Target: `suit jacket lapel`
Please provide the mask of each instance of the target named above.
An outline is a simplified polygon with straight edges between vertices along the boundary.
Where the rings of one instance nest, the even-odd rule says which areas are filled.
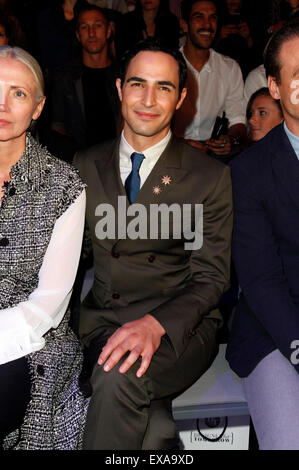
[[[82,81],[81,75],[80,77],[76,79],[74,83],[80,107],[84,121],[85,121],[85,110],[84,101],[84,97]]]
[[[173,136],[146,180],[137,196],[135,203],[147,205],[151,203],[157,203],[162,202],[165,196],[176,189],[176,184],[184,177],[187,172],[181,168],[181,162],[182,154],[180,141]],[[116,208],[118,203],[118,196],[126,196],[126,192],[120,176],[119,163],[119,146],[120,138],[115,141],[115,145],[111,145],[111,150],[95,161],[95,164],[105,192],[111,204]],[[170,177],[170,184],[164,184],[161,179],[166,176]],[[154,188],[160,187],[161,193],[154,193]]]
[[[105,192],[110,202],[114,208],[117,208],[118,202],[118,196],[126,196],[126,192],[120,176],[119,163],[119,143],[120,139],[117,139],[114,145],[111,146],[111,150],[105,154],[101,155],[99,159],[95,161],[95,163],[98,173],[100,179]]]
[[[161,203],[169,193],[175,191],[177,183],[184,177],[187,172],[181,168],[182,153],[181,150],[181,142],[173,136],[143,185],[134,203],[137,203],[146,205],[152,203]],[[162,181],[164,177],[170,177],[170,184],[166,184]]]

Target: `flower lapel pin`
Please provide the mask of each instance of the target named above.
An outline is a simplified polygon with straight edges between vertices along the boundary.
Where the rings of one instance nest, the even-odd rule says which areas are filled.
[[[160,194],[162,190],[159,185],[153,187],[153,192],[155,195],[159,195]]]
[[[167,186],[171,184],[172,180],[170,176],[166,175],[167,176],[163,176],[161,180],[163,185]]]

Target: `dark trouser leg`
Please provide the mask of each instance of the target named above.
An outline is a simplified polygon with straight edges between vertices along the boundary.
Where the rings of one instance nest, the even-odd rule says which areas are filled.
[[[176,424],[173,419],[172,410],[172,399],[151,400],[151,404],[148,410],[148,422],[142,445],[142,450],[150,450],[161,449],[168,450],[177,448],[179,444],[179,440],[177,436]]]
[[[107,373],[98,364],[94,367],[91,381],[93,389],[93,393],[88,412],[84,441],[84,449],[104,449],[127,450],[150,449],[170,449],[174,447],[176,440],[175,426],[170,411],[170,399],[192,385],[207,369],[211,364],[217,352],[216,337],[217,327],[213,320],[204,320],[198,330],[198,334],[190,338],[189,344],[183,354],[178,359],[169,341],[164,337],[158,350],[153,357],[151,364],[146,374],[141,378],[136,378],[136,372],[139,366],[139,362],[132,366],[126,374],[119,374],[118,369],[119,365]],[[165,401],[162,412],[163,399]]]
[[[26,358],[22,358],[15,361],[0,365],[0,437],[0,447],[2,447],[2,443],[5,436],[19,427],[22,423],[28,403],[30,399],[30,394],[31,384],[29,372],[29,367]]]

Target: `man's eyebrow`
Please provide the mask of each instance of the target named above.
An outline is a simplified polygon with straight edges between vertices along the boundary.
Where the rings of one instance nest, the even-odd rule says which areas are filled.
[[[163,85],[172,87],[172,88],[176,89],[176,86],[170,81],[160,81],[156,82],[160,85]]]
[[[158,86],[159,85],[162,85],[169,86],[175,89],[176,89],[176,86],[170,81],[163,80],[161,81],[157,81]],[[136,81],[142,83],[146,83],[144,82],[148,81],[142,78],[133,76],[133,77],[128,78],[126,81],[128,83],[132,81]]]
[[[146,82],[146,80],[139,77],[136,77],[134,76],[129,78],[125,81],[128,83],[132,81],[142,82],[142,83]]]

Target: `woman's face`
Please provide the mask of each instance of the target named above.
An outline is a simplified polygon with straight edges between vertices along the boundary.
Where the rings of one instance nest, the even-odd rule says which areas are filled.
[[[10,58],[6,58],[0,57],[0,141],[14,141],[25,138],[25,134],[30,124],[32,119],[37,119],[41,113],[44,103],[44,98],[37,104],[37,87],[34,75],[29,68],[20,61]]]
[[[4,26],[0,24],[0,46],[8,45],[8,39],[6,35],[6,32]]]
[[[280,123],[283,119],[280,113],[280,111],[277,105],[271,97],[262,95],[255,98],[252,104],[250,112],[248,121],[250,130],[250,136],[253,141],[257,141],[261,139],[274,127]]]

